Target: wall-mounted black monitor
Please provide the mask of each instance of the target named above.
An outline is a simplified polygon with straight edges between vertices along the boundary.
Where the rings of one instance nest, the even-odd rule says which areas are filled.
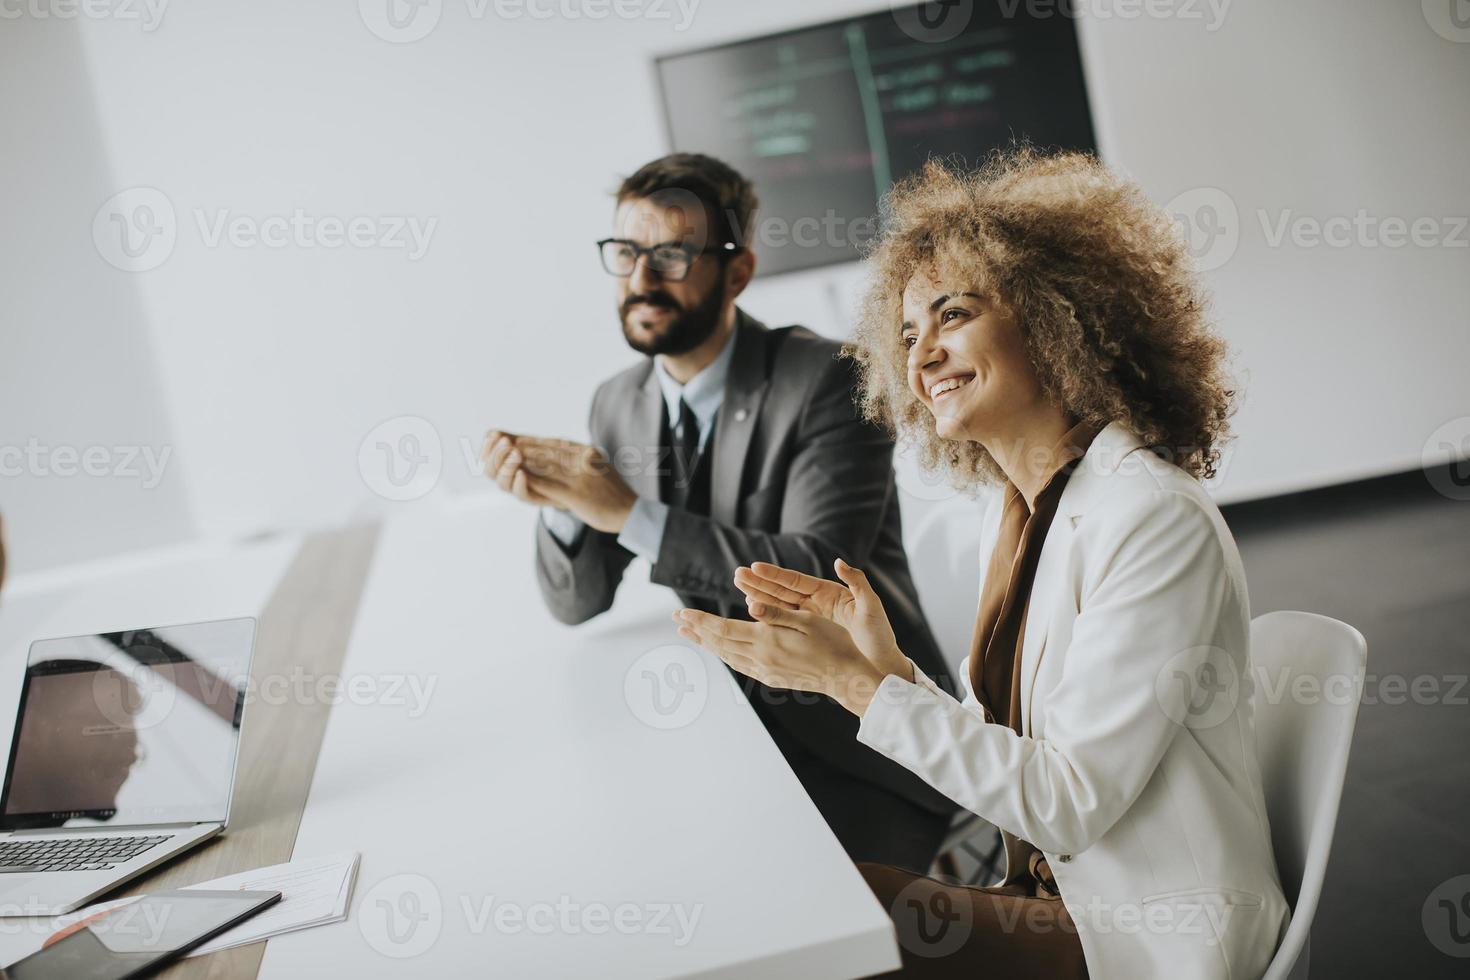
[[[752,238],[763,274],[855,260],[861,242],[875,234],[878,199],[895,180],[920,168],[931,155],[981,162],[991,150],[1023,137],[1039,147],[1096,151],[1074,19],[1063,14],[1064,5],[1028,12],[1035,4],[950,0],[902,8],[660,58],[656,61],[670,142],[675,150],[704,152],[721,158],[753,180],[763,205]]]

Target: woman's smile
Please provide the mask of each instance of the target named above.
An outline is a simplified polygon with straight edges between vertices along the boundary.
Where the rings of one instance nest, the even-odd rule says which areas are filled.
[[[975,375],[972,371],[967,373],[947,375],[929,384],[929,397],[936,404],[971,383],[975,379]]]

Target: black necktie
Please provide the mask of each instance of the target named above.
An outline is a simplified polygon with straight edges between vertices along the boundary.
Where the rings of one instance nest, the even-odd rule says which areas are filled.
[[[698,421],[689,405],[681,398],[679,404],[679,418],[671,433],[671,471],[673,482],[669,499],[674,506],[684,507],[688,505],[698,462],[700,435]]]
[[[710,473],[712,464],[707,457],[711,454],[700,452],[701,434],[698,422],[689,406],[681,398],[678,423],[671,429],[664,414],[664,434],[671,458],[664,471],[662,499],[672,506],[700,515],[708,515],[710,503]],[[712,433],[704,442],[712,443]]]

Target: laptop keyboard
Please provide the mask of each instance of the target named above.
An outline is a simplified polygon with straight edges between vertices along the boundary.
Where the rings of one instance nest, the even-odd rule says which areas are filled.
[[[172,835],[153,836],[123,836],[62,838],[31,841],[0,841],[0,873],[107,870],[127,861],[170,839]]]

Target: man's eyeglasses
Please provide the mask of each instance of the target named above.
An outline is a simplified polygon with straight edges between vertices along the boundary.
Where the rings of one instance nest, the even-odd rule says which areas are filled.
[[[686,278],[696,260],[705,253],[726,256],[737,254],[744,249],[732,242],[701,249],[677,242],[667,242],[645,247],[629,240],[610,238],[597,242],[603,267],[608,274],[619,277],[631,276],[641,258],[648,269],[666,281],[680,281]]]

